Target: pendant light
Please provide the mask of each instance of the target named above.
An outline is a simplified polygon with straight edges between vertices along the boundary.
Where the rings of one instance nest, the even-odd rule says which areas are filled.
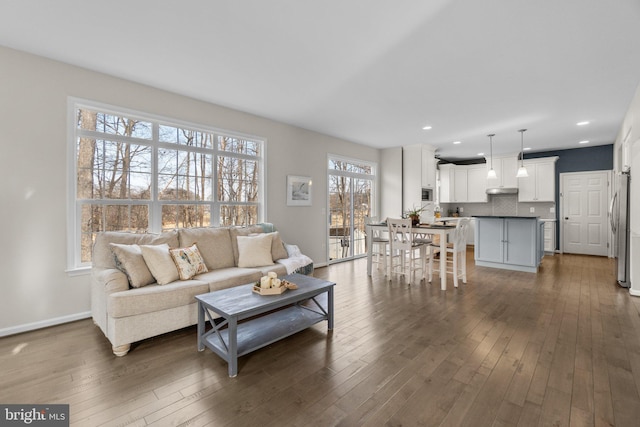
[[[528,173],[525,167],[524,166],[524,151],[523,136],[524,132],[528,129],[519,129],[521,130],[517,131],[521,133],[521,164],[517,172],[516,178],[521,178],[528,177]]]
[[[492,149],[492,137],[496,135],[494,134],[488,134],[490,135],[486,135],[490,138],[490,168],[488,171],[487,178],[490,179],[496,179],[497,177],[495,170],[494,171],[493,166],[492,159],[493,161]]]

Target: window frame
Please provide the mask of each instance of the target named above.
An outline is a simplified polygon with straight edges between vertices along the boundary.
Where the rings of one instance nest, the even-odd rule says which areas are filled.
[[[168,205],[204,205],[210,207],[210,227],[220,226],[220,206],[256,206],[257,215],[256,222],[264,222],[266,202],[266,154],[267,142],[266,138],[172,118],[79,98],[68,97],[67,106],[67,133],[68,137],[67,150],[67,271],[70,275],[84,274],[90,270],[92,262],[82,262],[82,249],[81,245],[82,233],[82,207],[90,204],[119,205],[148,205],[148,228],[145,232],[154,233],[162,233],[162,207]],[[78,174],[77,149],[79,136],[88,136],[97,140],[108,136],[110,140],[147,145],[151,148],[151,194],[149,199],[109,199],[105,198],[87,199],[78,198],[77,178]],[[210,182],[211,192],[211,200],[160,200],[158,192],[158,158],[160,149],[178,150],[210,155],[212,164]],[[218,159],[222,156],[243,159],[257,162],[258,197],[255,202],[219,201],[217,181]],[[151,140],[119,135],[115,135],[79,129],[77,125],[77,112],[81,108],[152,123]],[[171,126],[211,134],[213,139],[211,148],[192,147],[170,142],[161,142],[159,133],[160,125]],[[218,137],[236,138],[257,143],[259,147],[259,156],[218,150]]]

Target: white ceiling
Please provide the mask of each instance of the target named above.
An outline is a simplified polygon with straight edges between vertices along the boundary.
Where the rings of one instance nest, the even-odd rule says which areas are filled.
[[[518,152],[520,143],[519,128],[528,128],[523,142],[534,151],[612,144],[640,80],[640,0],[326,0],[320,1],[304,0],[106,0],[0,0],[0,44],[189,96],[374,147],[388,147],[421,143],[432,144],[442,158],[470,158],[489,149],[487,134],[494,133],[494,154]],[[575,126],[584,119],[592,122],[586,126]],[[578,145],[580,140],[589,140],[590,144]],[[427,124],[434,129],[421,130]]]

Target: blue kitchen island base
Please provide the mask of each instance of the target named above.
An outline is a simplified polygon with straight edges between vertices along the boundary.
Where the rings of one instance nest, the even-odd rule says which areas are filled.
[[[497,216],[477,216],[476,221],[474,254],[476,266],[480,266],[527,272],[536,273],[544,255],[544,223],[537,217]]]

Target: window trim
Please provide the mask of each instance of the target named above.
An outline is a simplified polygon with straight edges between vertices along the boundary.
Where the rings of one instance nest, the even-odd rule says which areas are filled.
[[[80,244],[82,231],[78,222],[81,215],[82,204],[77,203],[77,160],[76,155],[78,131],[75,117],[77,109],[84,108],[105,113],[182,128],[226,137],[250,140],[260,143],[260,156],[256,157],[240,153],[231,153],[233,157],[258,161],[259,167],[258,177],[261,189],[257,202],[257,222],[264,222],[266,217],[267,189],[267,176],[266,172],[267,156],[267,138],[207,125],[140,111],[77,97],[67,97],[67,225],[67,273],[71,276],[88,273],[91,268],[91,262],[81,262]],[[116,139],[133,143],[145,142],[151,146],[154,159],[152,163],[152,198],[148,200],[110,200],[109,204],[149,204],[149,233],[162,233],[161,206],[174,203],[170,202],[158,203],[156,178],[158,173],[158,166],[155,160],[159,148],[180,149],[180,144],[160,142],[157,127],[153,125],[151,141],[143,139],[118,135]],[[218,205],[246,205],[238,202],[222,202],[217,199],[217,186],[215,182],[217,167],[216,157],[221,153],[217,148],[217,138],[214,138],[214,144],[211,149],[192,147],[188,150],[212,155],[212,186],[212,200],[199,203],[190,200],[188,204],[204,204],[210,206],[212,214]],[[221,218],[217,215],[212,217],[210,227],[219,226]],[[95,136],[101,139],[105,137],[104,133],[96,132]],[[84,135],[91,134],[93,132],[84,130]],[[175,204],[185,204],[184,201],[176,201]]]

